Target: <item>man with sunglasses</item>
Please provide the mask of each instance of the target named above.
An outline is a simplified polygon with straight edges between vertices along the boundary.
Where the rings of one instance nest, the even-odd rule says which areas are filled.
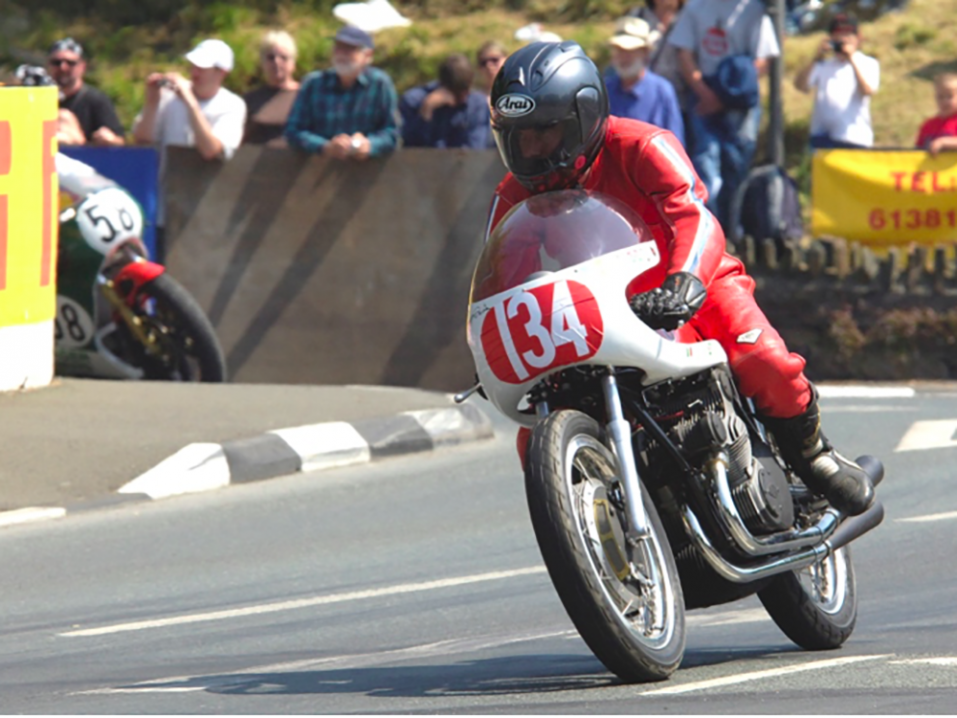
[[[125,144],[125,131],[109,98],[101,91],[84,83],[86,64],[83,48],[75,39],[67,37],[56,42],[49,49],[47,63],[48,73],[60,89],[60,131],[58,137],[61,144],[83,145],[118,146]]]

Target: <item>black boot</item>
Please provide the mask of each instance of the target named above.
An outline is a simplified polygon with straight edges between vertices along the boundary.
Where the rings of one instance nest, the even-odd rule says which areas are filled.
[[[874,487],[869,477],[857,463],[842,456],[835,450],[821,431],[817,392],[813,390],[812,399],[804,413],[790,419],[766,419],[764,423],[774,436],[782,456],[810,490],[827,498],[831,505],[849,515],[858,515],[867,510],[874,501]]]

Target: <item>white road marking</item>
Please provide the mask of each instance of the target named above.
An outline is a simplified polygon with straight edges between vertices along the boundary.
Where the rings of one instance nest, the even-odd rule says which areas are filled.
[[[957,440],[953,439],[957,431],[957,420],[949,419],[945,420],[929,420],[915,422],[903,437],[894,451],[898,452],[933,449],[938,448],[948,448],[957,446]]]
[[[948,667],[957,667],[957,657],[927,657],[929,658],[909,659],[897,660],[889,662],[893,665],[928,665]]]
[[[208,689],[208,686],[170,687],[133,686],[132,687],[112,688],[105,688],[76,692],[68,694],[72,696],[83,695],[104,695],[127,694],[156,693],[182,693],[204,691]]]
[[[824,660],[778,668],[732,675],[665,688],[642,692],[638,696],[653,696],[674,695],[749,682],[769,678],[773,678],[802,672],[827,669],[860,662],[888,658],[894,654],[882,654],[866,656],[855,656]]]
[[[56,635],[66,637],[80,637],[97,636],[132,631],[244,617],[366,599],[461,586],[477,583],[543,573],[547,570],[542,565],[513,570],[493,572],[455,578],[414,583],[285,601],[246,607],[133,622],[65,632]]]
[[[832,385],[830,386],[817,386],[818,392],[822,398],[912,398],[916,396],[916,391],[910,387],[851,385]]]
[[[897,522],[913,522],[918,523],[929,522],[933,522],[945,520],[952,520],[957,519],[957,511],[940,513],[904,518],[896,519]]]
[[[61,518],[66,515],[66,508],[29,507],[25,508],[0,512],[0,526],[16,525],[35,521]]]
[[[765,609],[760,608],[728,611],[706,615],[689,614],[687,621],[690,625],[698,627],[733,625],[737,624],[767,621],[771,620]]]
[[[193,443],[185,447],[119,489],[118,493],[141,493],[157,499],[179,494],[197,492],[226,487],[230,481],[230,472],[226,458],[220,445],[212,443]]]
[[[888,414],[904,412],[919,412],[920,406],[913,406],[878,404],[871,404],[867,405],[859,404],[852,405],[848,404],[828,404],[825,410],[827,414],[840,413],[884,413]]]

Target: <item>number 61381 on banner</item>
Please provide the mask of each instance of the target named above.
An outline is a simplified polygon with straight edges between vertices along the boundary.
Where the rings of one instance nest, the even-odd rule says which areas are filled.
[[[871,228],[878,231],[885,230],[918,229],[957,228],[957,210],[953,209],[943,210],[935,208],[923,209],[904,209],[886,210],[882,208],[875,208],[869,212],[868,223]]]

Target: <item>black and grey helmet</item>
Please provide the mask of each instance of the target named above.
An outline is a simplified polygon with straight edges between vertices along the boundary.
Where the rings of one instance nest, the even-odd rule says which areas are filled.
[[[609,111],[607,91],[598,68],[576,42],[533,42],[510,55],[494,80],[491,92],[491,121],[494,138],[506,167],[523,186],[537,192],[575,186],[595,159],[603,143]],[[528,143],[535,140],[528,130],[551,134],[552,141],[545,145],[547,151],[529,151]]]

